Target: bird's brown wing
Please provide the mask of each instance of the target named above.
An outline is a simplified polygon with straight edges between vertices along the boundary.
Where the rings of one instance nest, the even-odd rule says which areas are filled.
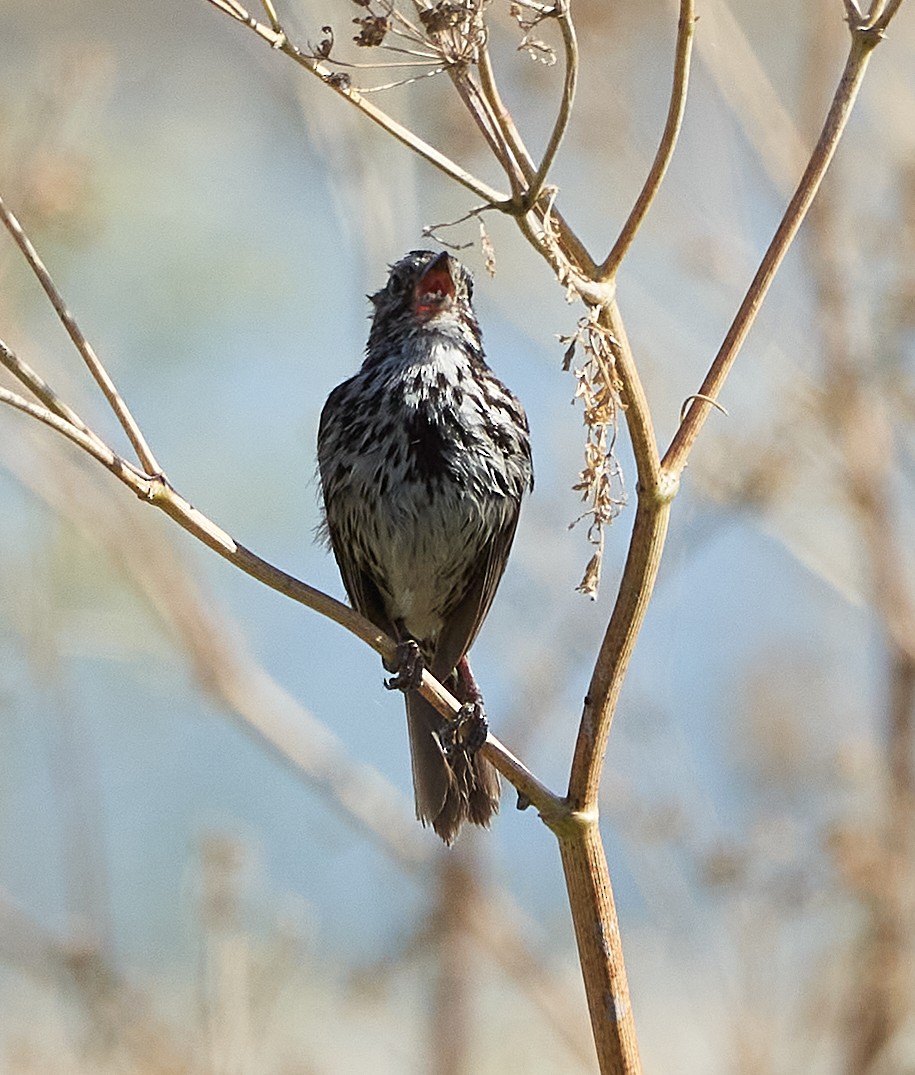
[[[517,509],[499,532],[498,531],[482,552],[466,590],[453,610],[447,615],[445,625],[437,641],[436,649],[430,670],[440,680],[447,678],[472,645],[488,612],[505,569],[517,526],[519,513]]]
[[[352,555],[352,542],[343,537],[328,517],[326,521],[326,529],[334,556],[351,606],[392,638],[397,639],[399,634],[388,616],[382,596],[371,576],[364,568],[360,560]]]

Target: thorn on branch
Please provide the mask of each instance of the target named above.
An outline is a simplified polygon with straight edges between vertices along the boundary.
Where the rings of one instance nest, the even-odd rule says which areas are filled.
[[[715,408],[728,418],[729,416],[729,411],[715,399],[707,395],[696,393],[686,397],[681,407],[679,421],[682,424],[693,401],[700,400],[707,403]]]

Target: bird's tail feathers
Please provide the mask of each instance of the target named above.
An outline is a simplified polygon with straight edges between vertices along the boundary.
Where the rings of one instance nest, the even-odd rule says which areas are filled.
[[[424,824],[429,824],[446,844],[452,844],[465,820],[487,828],[499,805],[500,789],[498,773],[477,751],[470,752],[457,743],[446,755],[437,732],[442,719],[433,706],[415,691],[406,695],[406,702],[417,818]]]

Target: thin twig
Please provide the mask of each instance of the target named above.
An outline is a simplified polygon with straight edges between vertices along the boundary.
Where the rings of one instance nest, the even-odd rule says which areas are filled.
[[[556,119],[539,166],[529,185],[525,198],[527,205],[534,205],[542,192],[550,170],[560,147],[571,117],[577,83],[579,66],[579,53],[576,34],[572,19],[569,0],[556,0],[553,11],[562,35],[565,65],[563,88]]]
[[[0,218],[24,255],[69,335],[115,414],[130,441],[145,472],[151,475],[161,474],[161,470],[139,427],[92,348],[67,307],[37,252],[23,230],[19,222],[0,197]]]
[[[325,63],[301,50],[291,42],[281,28],[275,29],[256,20],[234,0],[205,0],[219,11],[245,26],[274,49],[282,52],[321,80],[342,97],[399,141],[442,172],[486,202],[495,205],[507,205],[511,203],[510,196],[497,190],[476,177],[363,97],[360,92],[341,79],[334,78],[335,72]]]
[[[882,34],[887,28],[889,24],[901,6],[902,0],[890,0],[881,14],[869,27],[876,32]]]
[[[664,178],[673,155],[682,123],[687,98],[690,66],[695,27],[694,0],[681,0],[676,43],[673,85],[665,127],[653,163],[640,193],[616,241],[600,268],[600,277],[605,280],[614,278],[621,263],[643,222]]]
[[[274,6],[271,0],[261,0],[261,4],[273,29],[278,32],[282,32],[282,27],[280,23]]]
[[[8,405],[54,429],[70,440],[89,454],[109,470],[114,470],[116,456],[108,447],[65,418],[47,408],[5,388],[0,387],[0,403]],[[137,481],[143,481],[131,472]]]
[[[674,477],[682,472],[693,444],[712,409],[711,401],[716,400],[764,299],[774,276],[790,246],[813,200],[832,159],[849,117],[873,50],[880,40],[883,32],[853,27],[849,55],[820,136],[801,179],[728,332],[701,386],[695,394],[696,398],[678,429],[663,460],[663,468]]]
[[[100,446],[105,447],[102,439],[89,428],[75,411],[71,409],[43,379],[39,374],[13,352],[4,341],[0,340],[0,363],[23,384],[53,413],[95,440]]]
[[[577,235],[550,201],[548,206],[539,205],[534,213],[533,199],[526,195],[523,200],[496,207],[515,217],[522,232],[531,244],[550,262],[560,279],[571,270],[581,277],[582,288],[576,288],[584,296],[587,291],[587,285],[596,273],[596,263]],[[495,79],[488,50],[484,42],[479,51],[478,68],[482,92],[488,100],[494,116],[530,191],[537,169],[510,112],[504,104]],[[549,229],[548,217],[555,222],[554,234],[555,244],[548,242],[543,232]],[[557,139],[557,150],[561,132]],[[558,261],[555,254],[561,255]]]
[[[425,78],[435,77],[443,72],[446,68],[440,67],[408,76],[386,83],[361,88],[360,92],[365,95],[381,92],[407,85],[411,85]]]
[[[474,82],[465,65],[449,67],[448,73],[457,92],[487,143],[493,155],[499,163],[510,182],[513,198],[517,197],[523,184],[518,164],[486,97]]]
[[[488,102],[495,121],[501,132],[526,183],[529,183],[536,170],[532,159],[515,124],[512,116],[502,100],[494,75],[488,46],[484,41],[479,50],[477,67],[480,79],[481,90]]]
[[[629,551],[618,594],[591,679],[575,747],[567,797],[572,808],[587,813],[596,811],[606,745],[623,681],[655,582],[665,539],[670,506],[678,487],[660,468],[658,449],[647,399],[615,303],[611,303],[601,311],[600,322],[608,332],[615,361],[615,372],[620,381],[624,412],[637,465],[639,497]]]
[[[329,618],[355,635],[386,659],[392,660],[396,652],[396,644],[366,619],[347,606],[267,562],[240,544],[187,501],[160,476],[144,476],[91,432],[79,427],[67,418],[6,389],[0,388],[0,404],[5,404],[47,425],[85,451],[126,485],[142,500],[160,508],[188,532],[240,569],[271,588]],[[490,760],[545,817],[554,817],[565,811],[563,800],[544,786],[491,734],[482,749]],[[421,692],[446,718],[458,714],[461,704],[428,672],[424,671]]]

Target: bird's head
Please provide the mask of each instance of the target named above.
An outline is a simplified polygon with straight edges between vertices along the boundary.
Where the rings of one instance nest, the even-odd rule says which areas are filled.
[[[370,297],[374,310],[369,346],[386,343],[396,332],[411,335],[426,331],[450,335],[479,347],[480,333],[472,307],[473,279],[469,270],[449,253],[418,250],[409,253],[391,267],[386,285]]]

